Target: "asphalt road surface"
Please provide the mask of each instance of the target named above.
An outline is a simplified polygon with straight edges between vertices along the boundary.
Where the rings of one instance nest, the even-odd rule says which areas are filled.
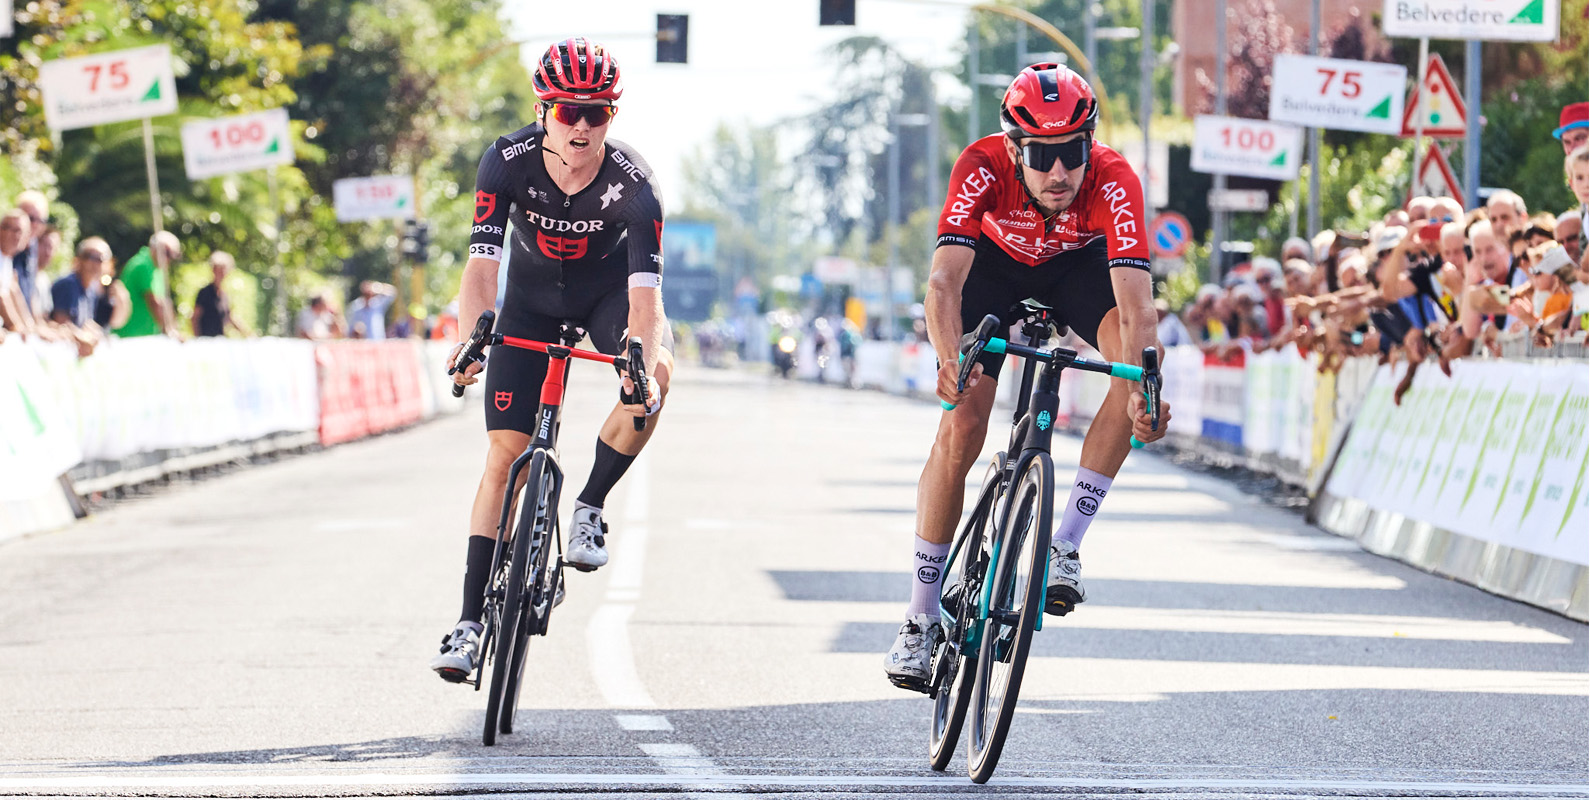
[[[1184,796],[1587,796],[1587,626],[1382,559],[1307,526],[1297,514],[1148,454],[1130,458],[1084,545],[1088,604],[1038,634],[1010,740],[993,783],[973,787],[959,755],[947,774],[926,769],[928,700],[889,686],[881,668],[907,599],[915,486],[939,413],[935,403],[689,368],[676,386],[655,441],[608,501],[612,563],[592,575],[570,573],[569,597],[531,648],[518,731],[490,749],[480,745],[485,693],[440,681],[426,666],[458,612],[465,516],[485,453],[480,409],[387,436],[169,489],[115,506],[68,530],[0,544],[0,795],[94,796],[729,795],[799,796],[987,793]],[[597,424],[615,391],[608,371],[576,367],[564,427],[563,455],[574,490],[584,484]],[[1080,441],[1055,439],[1061,478],[1075,468]]]

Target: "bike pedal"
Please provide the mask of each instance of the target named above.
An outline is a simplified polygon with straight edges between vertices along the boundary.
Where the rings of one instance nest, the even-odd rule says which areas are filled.
[[[889,680],[896,687],[932,696],[931,691],[927,683],[921,679],[904,676],[890,676]]]
[[[1044,609],[1045,613],[1054,616],[1064,616],[1073,611],[1079,601],[1075,592],[1068,587],[1052,587],[1049,591],[1048,602]]]

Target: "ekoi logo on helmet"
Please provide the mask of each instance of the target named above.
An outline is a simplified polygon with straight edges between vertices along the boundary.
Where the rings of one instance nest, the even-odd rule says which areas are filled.
[[[565,260],[576,260],[584,257],[587,253],[588,237],[551,237],[537,230],[536,236],[538,247],[547,258]]]

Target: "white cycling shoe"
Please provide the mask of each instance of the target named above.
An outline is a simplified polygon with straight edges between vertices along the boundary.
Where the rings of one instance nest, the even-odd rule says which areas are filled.
[[[1051,545],[1048,566],[1046,613],[1062,617],[1086,600],[1086,593],[1081,578],[1079,555],[1069,542],[1059,541]]]
[[[590,572],[608,563],[608,554],[605,548],[605,535],[609,529],[601,516],[601,509],[585,506],[579,506],[574,510],[573,527],[564,556],[564,563],[583,572]]]
[[[901,627],[894,643],[885,658],[885,672],[890,681],[898,687],[926,693],[933,650],[944,634],[939,617],[920,613],[908,618]]]
[[[448,635],[444,636],[440,653],[432,659],[430,666],[445,680],[456,683],[466,682],[472,676],[478,663],[481,633],[473,624],[461,622]]]

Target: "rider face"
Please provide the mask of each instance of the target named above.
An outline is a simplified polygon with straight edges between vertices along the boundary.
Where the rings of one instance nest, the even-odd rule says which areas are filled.
[[[1086,132],[1076,132],[1063,136],[1023,138],[1020,144],[1008,137],[1005,138],[1005,148],[1013,163],[1019,166],[1025,186],[1047,215],[1065,210],[1074,202],[1087,168],[1086,161],[1074,168],[1067,168],[1063,160],[1057,157],[1047,171],[1035,169],[1024,163],[1020,145],[1068,143],[1087,137]]]
[[[572,114],[558,113],[552,106],[559,105],[575,107],[603,107],[609,104],[598,101],[559,101],[555,104],[551,103],[543,104],[542,122],[546,131],[545,147],[554,152],[571,168],[587,166],[600,161],[606,136],[610,126],[608,122],[592,125],[592,114]],[[573,117],[573,124],[561,121]]]

